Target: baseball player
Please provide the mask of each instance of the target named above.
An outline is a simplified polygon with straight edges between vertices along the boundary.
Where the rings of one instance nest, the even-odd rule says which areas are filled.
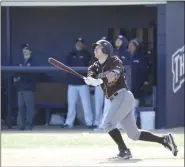
[[[161,137],[153,134],[149,131],[139,130],[136,125],[133,111],[135,106],[135,102],[133,94],[128,90],[127,85],[125,78],[124,73],[122,62],[118,57],[112,56],[113,52],[113,47],[110,42],[104,40],[100,40],[93,44],[95,57],[99,60],[89,67],[88,70],[87,78],[84,79],[86,84],[89,85],[96,86],[101,85],[102,88],[106,97],[111,100],[111,104],[102,121],[102,125],[104,129],[110,136],[114,140],[117,145],[119,150],[118,158],[128,159],[132,157],[131,151],[127,147],[122,138],[120,131],[116,128],[116,124],[119,122],[124,129],[129,138],[136,140],[146,141],[159,143],[172,152],[175,157],[178,152],[177,147],[175,143],[171,134],[165,135]]]

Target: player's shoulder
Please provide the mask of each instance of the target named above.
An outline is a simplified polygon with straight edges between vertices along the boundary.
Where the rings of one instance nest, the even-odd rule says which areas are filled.
[[[98,60],[97,60],[93,62],[92,66],[98,66],[99,62],[98,64]]]
[[[94,63],[90,65],[88,69],[97,68],[98,66],[98,61],[95,61]]]
[[[122,63],[121,59],[117,56],[111,56],[110,60],[111,58],[111,62],[118,62]]]

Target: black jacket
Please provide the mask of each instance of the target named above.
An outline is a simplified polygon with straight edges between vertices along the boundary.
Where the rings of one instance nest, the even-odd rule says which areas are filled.
[[[15,77],[20,77],[20,80],[15,83],[18,91],[35,91],[36,87],[36,80],[37,78],[36,73],[27,72],[29,73],[24,72],[20,72],[20,73],[15,74]],[[24,66],[28,67],[35,66],[35,65],[33,61],[32,57],[26,61],[24,59],[19,65],[20,67]]]
[[[144,55],[141,49],[138,48],[135,54],[133,55],[132,60],[132,65],[131,82],[131,90],[133,94],[136,99],[140,99],[143,95],[143,93],[142,89],[145,82],[146,80],[147,82],[148,72],[148,65],[144,57]]]
[[[76,67],[88,67],[91,61],[92,57],[90,53],[85,49],[84,49],[80,51],[77,51],[75,50],[69,53],[66,58],[65,64],[71,67],[75,66]],[[67,77],[68,84],[73,85],[85,85],[85,84],[84,80],[72,74],[68,73],[67,74],[66,73]],[[87,74],[87,72],[81,72],[83,73],[79,72],[83,75],[86,76]]]

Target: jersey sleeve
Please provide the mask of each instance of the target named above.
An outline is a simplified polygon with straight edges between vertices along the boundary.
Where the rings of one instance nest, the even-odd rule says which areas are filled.
[[[91,65],[88,69],[87,77],[97,78],[96,77],[97,73],[96,72],[97,68],[95,63]]]
[[[111,64],[110,72],[114,72],[116,77],[116,78],[113,82],[109,83],[107,77],[105,76],[102,78],[103,82],[108,85],[111,85],[115,83],[120,77],[123,73],[124,69],[123,68],[122,61],[120,59],[116,58],[114,58]]]

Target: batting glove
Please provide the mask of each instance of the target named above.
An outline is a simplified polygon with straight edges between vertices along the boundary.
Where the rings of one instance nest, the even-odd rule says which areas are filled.
[[[89,85],[96,86],[94,87],[101,85],[103,83],[102,79],[95,79],[91,77],[88,77],[84,79],[86,84]]]
[[[84,78],[84,80],[87,85],[91,85],[91,80],[87,78]]]

